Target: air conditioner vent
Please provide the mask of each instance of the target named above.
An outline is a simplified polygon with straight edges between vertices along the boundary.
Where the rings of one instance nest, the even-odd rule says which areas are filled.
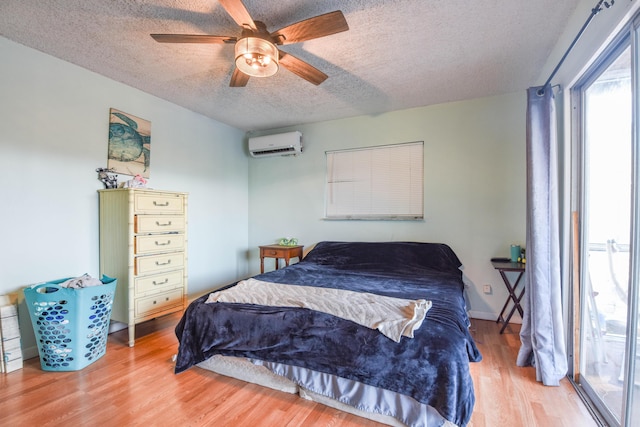
[[[252,154],[259,156],[273,154],[279,154],[296,153],[296,151],[294,147],[285,147],[283,148],[272,149],[266,150],[255,150]]]

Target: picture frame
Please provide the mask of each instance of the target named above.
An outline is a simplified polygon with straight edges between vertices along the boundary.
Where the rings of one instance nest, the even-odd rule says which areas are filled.
[[[149,178],[150,172],[151,128],[151,122],[114,108],[110,108],[109,119],[109,131],[107,168],[117,173],[121,174],[134,176],[139,175],[145,178]]]

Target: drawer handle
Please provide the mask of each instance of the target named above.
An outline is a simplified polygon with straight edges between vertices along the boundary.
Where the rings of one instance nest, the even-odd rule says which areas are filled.
[[[157,286],[166,284],[170,281],[169,280],[167,277],[164,281],[160,282],[156,282],[155,280],[152,282],[154,286]]]
[[[155,245],[158,246],[164,246],[169,245],[171,244],[171,240],[169,240],[165,243],[161,243],[157,241],[155,241]]]
[[[169,206],[169,202],[168,201],[164,203],[160,203],[156,201],[153,201],[154,206],[160,207],[164,207]]]
[[[162,263],[158,261],[157,261],[154,263],[158,266],[169,265],[171,263],[171,259],[170,258],[167,262],[163,263]]]
[[[172,221],[168,221],[167,223],[161,223],[158,221],[156,221],[156,225],[159,226],[170,226],[172,225]]]
[[[269,254],[274,255],[278,254],[277,253],[276,251],[273,251]]]

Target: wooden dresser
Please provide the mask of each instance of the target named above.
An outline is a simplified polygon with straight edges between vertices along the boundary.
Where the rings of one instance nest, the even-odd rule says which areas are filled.
[[[128,324],[129,346],[135,346],[135,325],[154,318],[185,309],[187,298],[187,193],[142,189],[99,189],[100,213],[100,273],[118,279],[111,319]]]

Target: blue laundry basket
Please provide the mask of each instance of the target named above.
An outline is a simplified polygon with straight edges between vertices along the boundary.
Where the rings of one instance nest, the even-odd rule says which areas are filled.
[[[37,342],[42,369],[48,371],[72,371],[79,370],[96,361],[105,354],[112,306],[115,294],[117,279],[102,276],[103,285],[74,289],[59,286],[65,279],[34,285],[24,289],[24,294]]]

